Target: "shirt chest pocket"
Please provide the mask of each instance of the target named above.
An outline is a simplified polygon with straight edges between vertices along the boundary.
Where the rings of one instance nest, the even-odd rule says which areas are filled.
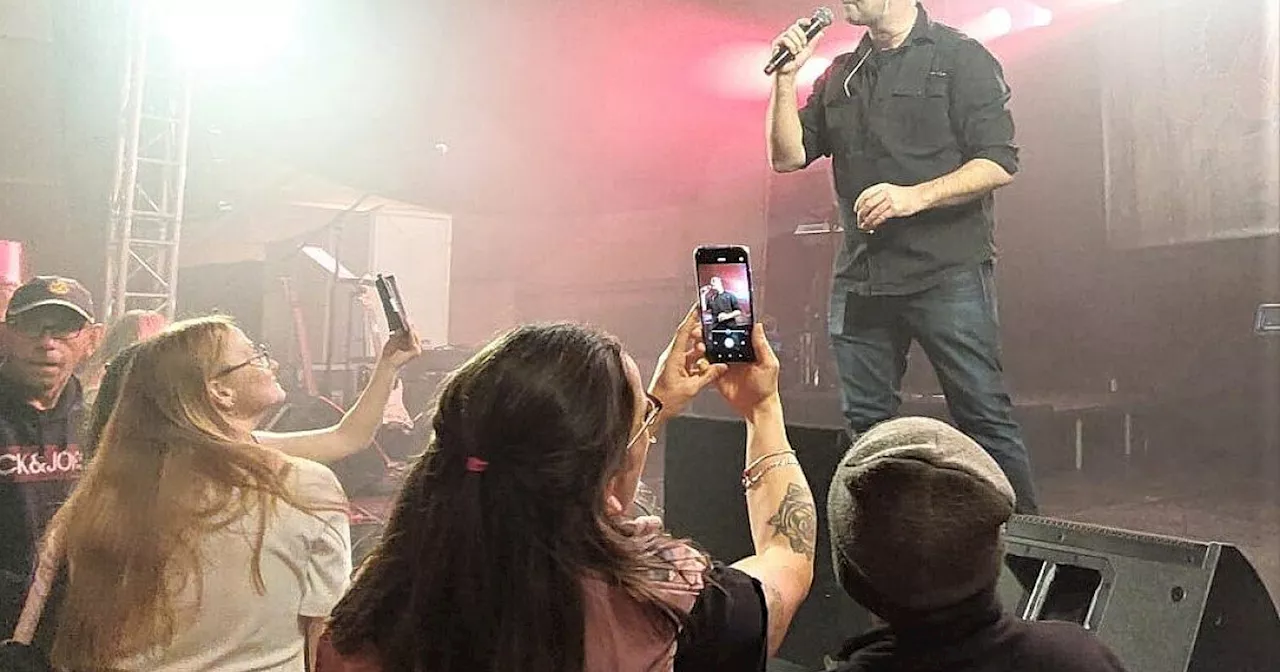
[[[886,121],[891,133],[910,149],[933,150],[952,145],[955,141],[950,118],[950,95],[951,77],[946,72],[930,71],[921,78],[901,82],[893,88],[886,107]]]
[[[867,133],[864,115],[865,106],[857,97],[860,93],[855,92],[854,96],[845,96],[842,91],[838,96],[833,96],[824,101],[824,113],[834,156],[841,156],[862,152]]]

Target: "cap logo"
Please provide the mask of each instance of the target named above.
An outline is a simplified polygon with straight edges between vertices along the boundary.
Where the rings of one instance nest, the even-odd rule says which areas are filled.
[[[68,294],[71,290],[69,284],[62,280],[53,280],[48,286],[48,290],[50,294],[61,296]]]

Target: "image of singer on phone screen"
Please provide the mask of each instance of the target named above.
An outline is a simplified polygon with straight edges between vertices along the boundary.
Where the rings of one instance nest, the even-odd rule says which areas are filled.
[[[712,362],[748,362],[756,359],[751,345],[750,333],[753,323],[750,270],[746,247],[725,247],[721,248],[699,248],[695,255],[704,338],[708,360]]]

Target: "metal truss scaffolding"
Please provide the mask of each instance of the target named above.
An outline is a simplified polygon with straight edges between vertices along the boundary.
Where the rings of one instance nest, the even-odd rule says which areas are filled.
[[[158,310],[173,319],[177,286],[178,254],[186,177],[192,86],[191,74],[173,57],[170,48],[152,29],[150,0],[138,0],[132,4],[129,31],[129,43],[120,120],[118,155],[111,205],[105,316],[109,320],[134,309]]]

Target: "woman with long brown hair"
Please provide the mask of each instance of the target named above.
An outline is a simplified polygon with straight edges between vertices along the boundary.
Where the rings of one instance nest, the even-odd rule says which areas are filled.
[[[729,367],[706,363],[696,309],[687,314],[646,391],[635,363],[614,338],[580,326],[566,324],[518,328],[497,339],[450,376],[442,388],[433,421],[434,435],[425,454],[413,464],[383,537],[332,616],[317,659],[320,672],[600,672],[762,670],[766,656],[776,650],[811,582],[816,518],[810,490],[786,438],[777,390],[778,363],[758,326],[753,335],[760,362]],[[756,554],[729,567],[711,562],[689,545],[661,531],[654,522],[626,519],[657,424],[679,411],[712,380],[748,423],[745,484]]]
[[[73,496],[54,518],[47,547],[62,549],[69,572],[66,596],[59,609],[52,659],[56,666],[74,670],[184,670],[205,669],[304,670],[309,642],[348,582],[350,551],[345,495],[331,471],[316,463],[290,456],[255,438],[253,431],[264,414],[284,399],[275,375],[276,363],[227,319],[214,317],[180,322],[136,346],[116,404],[102,432],[95,455]]]

